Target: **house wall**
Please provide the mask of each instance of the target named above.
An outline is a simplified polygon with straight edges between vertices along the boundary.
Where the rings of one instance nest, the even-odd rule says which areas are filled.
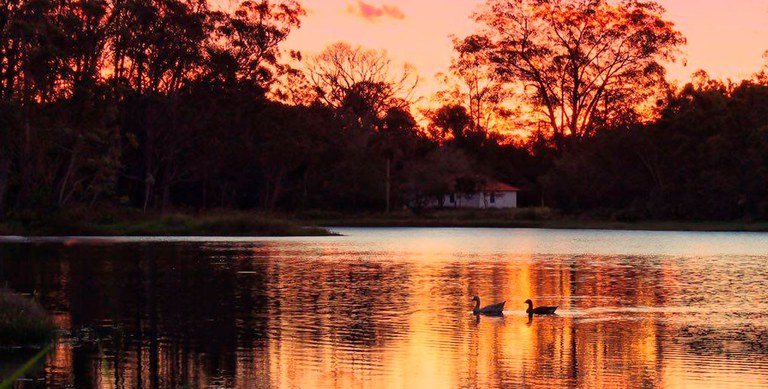
[[[495,192],[495,202],[491,202],[491,193],[476,193],[468,195],[464,195],[456,194],[453,196],[455,201],[451,203],[451,195],[445,195],[443,207],[468,208],[517,208],[517,192]]]
[[[490,203],[490,194],[485,195],[487,199],[488,208],[517,208],[517,192],[496,192],[495,199],[495,203]]]

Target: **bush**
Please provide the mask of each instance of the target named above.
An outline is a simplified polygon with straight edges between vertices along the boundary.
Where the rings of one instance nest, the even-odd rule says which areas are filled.
[[[4,287],[0,292],[0,347],[6,347],[40,345],[49,342],[53,337],[55,328],[50,318],[40,304],[33,300],[14,293]]]
[[[529,208],[522,208],[516,209],[516,212],[514,216],[514,220],[526,220],[530,221],[551,220],[552,218],[552,212],[550,208],[546,207],[531,207]]]

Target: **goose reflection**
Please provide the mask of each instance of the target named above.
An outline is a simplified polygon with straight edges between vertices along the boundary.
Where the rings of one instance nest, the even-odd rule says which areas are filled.
[[[505,321],[505,316],[501,313],[493,313],[489,314],[474,314],[475,318],[475,325],[479,325],[482,316],[488,318],[494,322],[504,323]]]

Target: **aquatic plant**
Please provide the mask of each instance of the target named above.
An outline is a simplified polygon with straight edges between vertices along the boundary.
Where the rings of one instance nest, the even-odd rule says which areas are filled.
[[[41,360],[52,350],[52,345],[49,344],[38,352],[28,360],[20,367],[2,381],[0,381],[0,389],[7,389],[12,388],[14,382],[21,378],[41,362]]]
[[[55,328],[50,318],[41,305],[34,300],[15,293],[6,288],[0,288],[0,347],[9,347],[39,345],[47,344],[53,337]]]

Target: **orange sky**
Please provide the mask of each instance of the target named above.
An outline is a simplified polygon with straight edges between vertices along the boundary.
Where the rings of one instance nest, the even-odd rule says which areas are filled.
[[[485,0],[335,0],[301,0],[309,14],[304,18],[302,28],[293,32],[285,47],[299,50],[306,54],[317,53],[330,43],[344,41],[370,48],[384,49],[396,60],[409,62],[417,68],[422,79],[417,95],[426,95],[438,89],[433,75],[447,70],[452,53],[450,35],[464,36],[472,32],[476,27],[469,17]],[[673,21],[688,39],[688,44],[685,48],[687,67],[680,64],[668,66],[672,80],[687,81],[691,73],[702,68],[714,77],[738,80],[750,76],[764,64],[763,54],[768,48],[768,3],[764,0],[660,0],[661,4],[667,9],[667,18]]]

